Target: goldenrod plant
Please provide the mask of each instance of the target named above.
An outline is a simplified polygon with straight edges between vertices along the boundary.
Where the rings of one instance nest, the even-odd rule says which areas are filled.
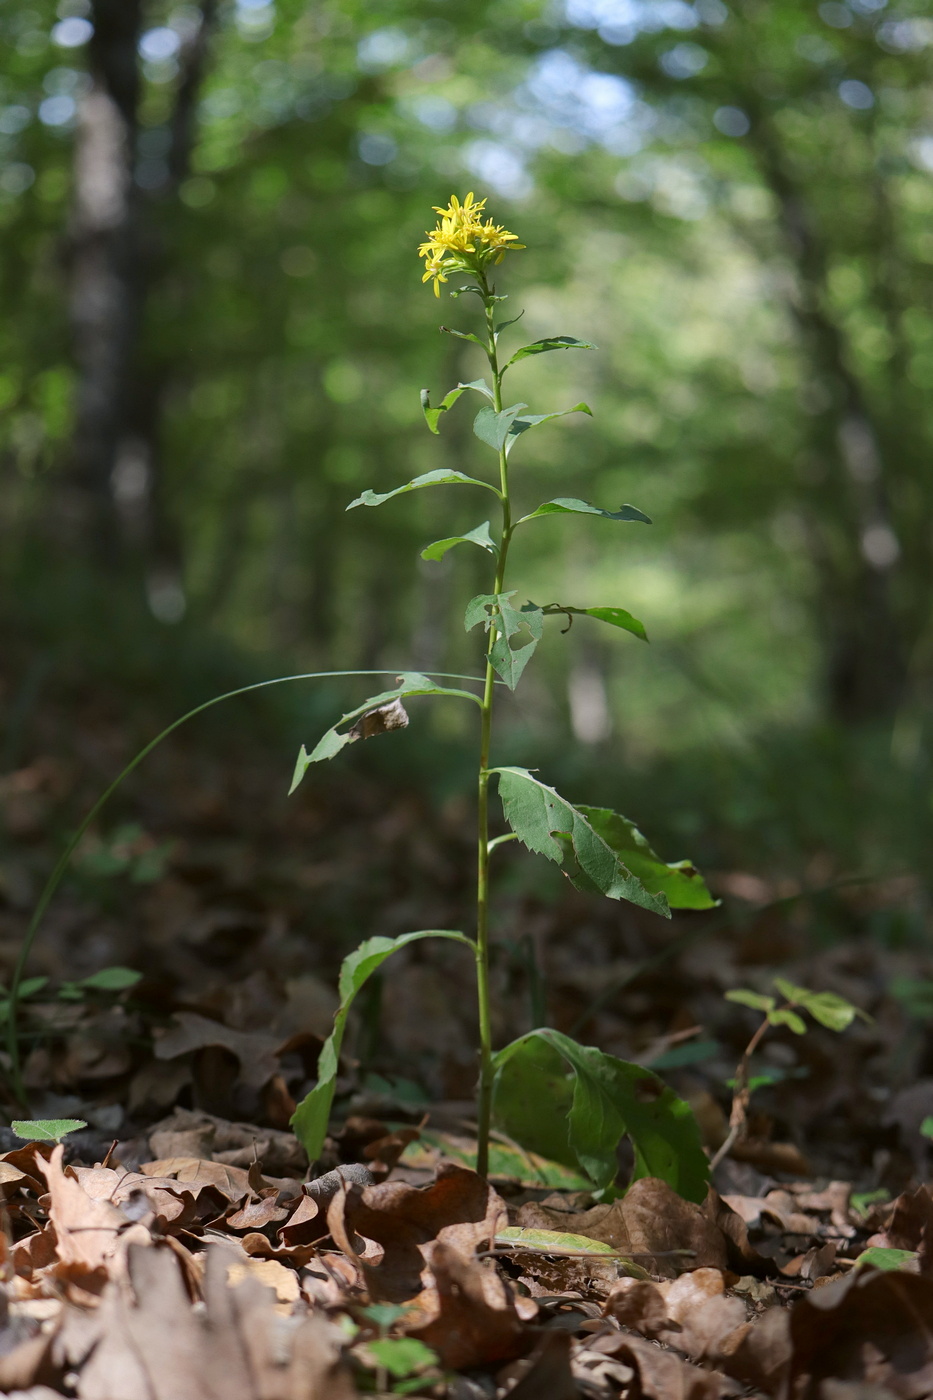
[[[512,495],[512,452],[530,431],[571,413],[592,413],[585,403],[534,414],[523,401],[507,403],[503,385],[510,368],[530,357],[552,352],[594,349],[589,342],[566,335],[549,336],[502,355],[500,338],[521,316],[499,319],[504,297],[489,278],[495,266],[524,247],[517,235],[494,223],[471,192],[461,201],[453,195],[418,250],[435,296],[455,273],[467,278],[450,296],[475,295],[483,312],[479,331],[441,328],[483,349],[490,376],[455,386],[433,407],[428,390],[420,394],[425,422],[436,436],[443,418],[465,393],[481,399],[473,424],[474,436],[494,455],[495,468],[476,477],[441,467],[380,493],[367,489],[346,508],[377,507],[411,491],[454,485],[478,490],[495,499],[494,515],[467,532],[438,539],[422,550],[422,559],[436,560],[463,543],[489,555],[490,591],[468,600],[463,621],[467,632],[482,629],[484,671],[475,688],[447,688],[435,677],[405,671],[393,688],[372,696],[339,720],[309,752],[302,746],[292,784],[293,792],[313,764],[336,756],[347,744],[409,724],[403,701],[416,695],[455,699],[478,707],[476,920],[473,932],[432,929],[367,940],[343,962],[334,1030],[321,1051],[316,1085],[296,1110],[292,1123],[312,1162],[320,1156],[332,1108],[341,1044],[351,1003],[364,982],[393,953],[422,938],[450,939],[468,950],[475,964],[479,1048],[476,1168],[484,1176],[488,1172],[490,1131],[493,1123],[522,1147],[577,1170],[605,1197],[614,1191],[617,1143],[626,1133],[634,1144],[635,1176],[661,1176],[689,1199],[703,1199],[709,1168],[688,1106],[648,1070],[581,1044],[551,1027],[539,1027],[498,1051],[493,1047],[490,993],[490,858],[497,846],[513,838],[557,864],[576,888],[635,904],[668,919],[672,908],[707,909],[715,903],[691,862],[663,862],[633,823],[613,810],[569,802],[528,769],[492,762],[493,723],[498,689],[514,691],[544,634],[546,618],[585,616],[647,640],[643,624],[619,605],[582,606],[575,600],[546,605],[520,600],[507,569],[514,534],[547,517],[585,516],[618,524],[650,525],[650,517],[630,504],[607,510],[568,494],[521,511]],[[494,779],[509,833],[490,838],[489,798]]]

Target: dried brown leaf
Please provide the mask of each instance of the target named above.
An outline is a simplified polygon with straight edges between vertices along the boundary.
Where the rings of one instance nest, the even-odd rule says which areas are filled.
[[[453,1163],[441,1163],[434,1182],[424,1189],[393,1181],[366,1187],[353,1183],[339,1191],[329,1206],[327,1220],[330,1233],[343,1252],[358,1263],[373,1298],[398,1303],[414,1298],[425,1285],[433,1244],[440,1241],[470,1258],[479,1247],[490,1247],[497,1231],[507,1224],[506,1205],[488,1183],[474,1172]],[[378,1250],[367,1252],[353,1237],[376,1244]]]
[[[407,1334],[417,1338],[437,1352],[443,1366],[454,1369],[501,1363],[524,1355],[531,1350],[540,1336],[540,1330],[525,1324],[516,1307],[515,1299],[491,1260],[482,1263],[466,1256],[457,1247],[438,1241],[432,1250],[431,1285],[417,1301],[418,1314],[405,1328]],[[423,1322],[423,1313],[434,1313]]]

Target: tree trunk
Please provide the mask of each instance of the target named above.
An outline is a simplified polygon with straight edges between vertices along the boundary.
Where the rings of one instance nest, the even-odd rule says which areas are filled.
[[[95,30],[89,45],[90,88],[79,107],[75,153],[73,214],[70,235],[71,273],[71,309],[78,380],[76,396],[72,478],[78,539],[109,564],[117,554],[117,524],[113,506],[112,479],[126,422],[133,360],[138,336],[142,288],[137,239],[136,200],[133,178],[136,145],[139,84],[137,49],[141,24],[141,0],[95,0],[91,11]]]

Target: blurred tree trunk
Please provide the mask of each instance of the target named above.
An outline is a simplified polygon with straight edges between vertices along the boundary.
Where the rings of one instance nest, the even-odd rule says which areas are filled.
[[[790,304],[799,329],[809,373],[812,454],[823,481],[817,483],[815,511],[811,512],[810,533],[822,586],[819,624],[824,638],[826,695],[832,717],[846,724],[893,719],[904,697],[907,677],[907,647],[891,591],[901,551],[889,508],[885,455],[867,394],[855,372],[844,332],[832,314],[828,285],[829,256],[759,96],[750,88],[743,95],[744,106],[752,116],[750,139],[762,176],[777,201],[782,235],[796,271],[796,288]]]
[[[92,86],[80,102],[75,149],[73,211],[71,229],[71,309],[78,380],[77,384],[73,466],[78,536],[100,558],[111,564],[117,555],[117,525],[113,506],[112,477],[126,426],[132,364],[138,335],[142,290],[136,215],[137,196],[133,178],[137,137],[139,78],[137,51],[142,19],[141,0],[94,0],[92,15],[94,30],[87,55]]]
[[[76,148],[71,246],[72,318],[78,376],[73,461],[78,540],[82,548],[110,568],[121,565],[144,577],[150,609],[161,621],[177,621],[184,611],[180,540],[166,507],[162,477],[161,428],[164,394],[172,366],[147,361],[142,346],[145,304],[166,255],[153,230],[155,206],[175,197],[190,168],[197,100],[204,74],[217,0],[202,0],[197,20],[190,24],[181,47],[175,101],[168,125],[164,176],[143,190],[135,175],[139,150],[140,75],[138,49],[145,16],[143,0],[93,0],[91,17],[95,28],[88,54],[91,87],[80,103]]]

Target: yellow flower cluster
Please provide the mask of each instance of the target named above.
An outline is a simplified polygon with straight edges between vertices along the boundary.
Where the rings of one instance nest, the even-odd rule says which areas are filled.
[[[440,283],[446,281],[448,272],[460,270],[480,276],[488,263],[501,261],[505,251],[515,251],[526,246],[518,243],[516,235],[493,223],[491,217],[481,222],[486,200],[475,201],[473,192],[469,192],[461,205],[456,195],[452,195],[448,206],[444,208],[435,206],[434,210],[439,216],[437,227],[426,235],[427,241],[419,246],[418,254],[425,259],[424,283],[433,279],[435,296],[440,296]]]

